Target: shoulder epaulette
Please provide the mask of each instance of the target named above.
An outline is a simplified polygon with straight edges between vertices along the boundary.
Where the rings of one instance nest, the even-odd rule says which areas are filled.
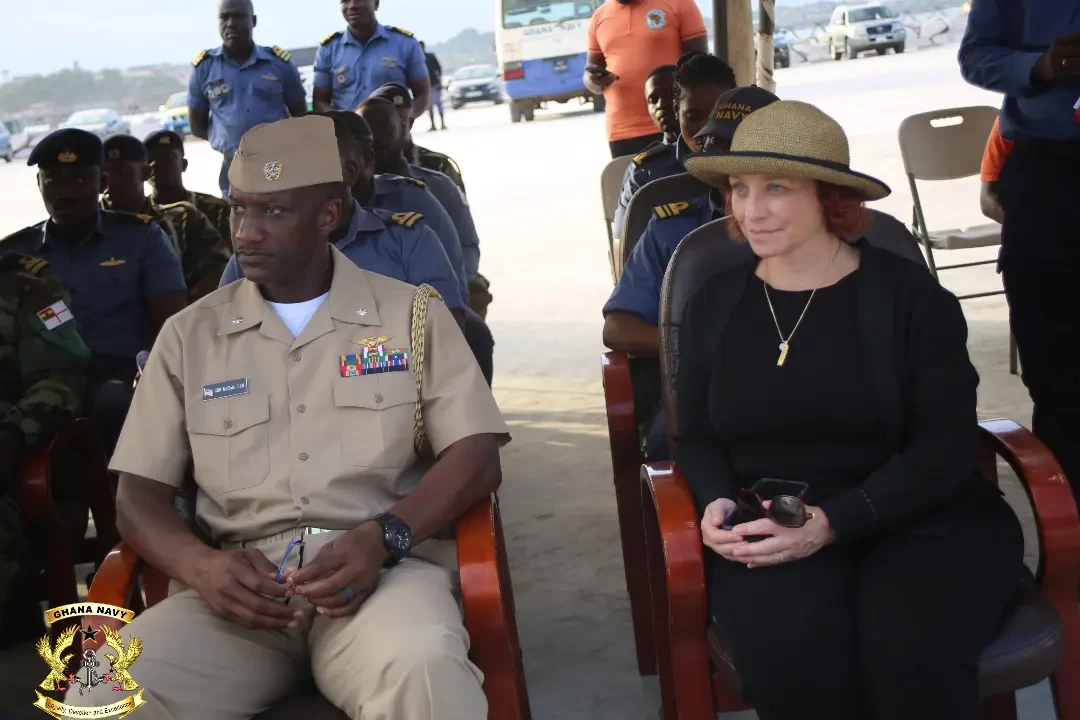
[[[288,62],[292,59],[291,53],[283,49],[278,46],[273,46],[270,51],[276,56],[284,61]]]
[[[338,31],[328,35],[321,40],[319,44],[324,45],[342,35],[342,31]]]
[[[139,213],[130,213],[112,210],[101,210],[103,219],[109,219],[132,223],[138,222],[142,224],[149,225],[153,220],[153,216]]]
[[[425,181],[421,180],[417,178],[403,176],[402,179],[421,188],[426,187]]]
[[[194,67],[197,67],[203,60],[207,55],[207,50],[201,50],[193,59],[191,62]]]
[[[414,212],[404,212],[402,213],[395,213],[390,216],[391,221],[408,228],[413,228],[424,217],[422,214]]]
[[[414,37],[413,33],[407,30],[400,28],[392,26],[386,26],[388,30],[390,30],[409,37]]]
[[[658,206],[654,208],[656,216],[661,219],[673,217],[682,213],[692,207],[692,203],[684,201],[679,201]]]
[[[672,146],[658,144],[648,148],[634,157],[632,161],[634,164],[640,166],[643,162],[664,152]]]
[[[16,270],[27,272],[36,276],[40,276],[50,265],[46,260],[33,256],[26,255],[19,253],[4,253],[0,259],[0,271],[6,272]]]

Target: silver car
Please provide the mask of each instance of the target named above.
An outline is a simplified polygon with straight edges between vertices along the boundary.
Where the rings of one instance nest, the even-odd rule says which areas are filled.
[[[77,128],[91,132],[102,138],[118,133],[131,133],[130,124],[115,111],[110,109],[80,110],[72,114],[60,127],[65,128]]]
[[[835,61],[845,56],[849,59],[855,59],[861,52],[874,51],[879,55],[884,55],[890,47],[897,53],[901,53],[905,50],[906,30],[895,13],[884,5],[876,3],[868,3],[860,5],[842,5],[835,8],[827,30],[829,37],[830,51]]]

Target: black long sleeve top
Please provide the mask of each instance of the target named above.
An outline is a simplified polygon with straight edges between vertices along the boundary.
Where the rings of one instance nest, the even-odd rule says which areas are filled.
[[[779,338],[765,299],[762,281],[753,274],[757,258],[711,278],[689,301],[679,329],[675,425],[675,459],[701,508],[719,497],[733,498],[738,489],[763,476],[800,480],[811,484],[811,501],[821,506],[841,542],[933,518],[933,523],[943,522],[935,510],[978,483],[976,393],[979,378],[966,351],[967,328],[958,300],[915,263],[861,243],[861,267],[835,285],[819,290],[792,340],[784,367],[776,367]],[[810,294],[769,290],[784,334],[789,333]]]

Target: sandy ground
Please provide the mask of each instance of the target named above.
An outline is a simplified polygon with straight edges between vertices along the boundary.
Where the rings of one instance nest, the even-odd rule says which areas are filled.
[[[495,299],[488,318],[496,339],[495,393],[515,436],[503,454],[505,482],[500,492],[533,714],[537,719],[650,720],[657,717],[657,683],[637,678],[618,536],[599,367],[601,307],[612,289],[597,180],[609,157],[601,118],[585,106],[555,106],[530,124],[510,124],[506,107],[472,107],[448,114],[449,132],[428,133],[426,119],[418,122],[417,142],[452,155],[462,166],[482,244],[481,270],[491,281]],[[875,206],[910,222],[911,202],[896,137],[899,122],[910,114],[946,107],[1000,104],[997,96],[966,86],[958,74],[954,46],[848,62],[802,65],[776,73],[781,97],[813,102],[838,119],[849,133],[854,167],[883,178],[895,193]],[[1030,403],[1018,377],[1008,375],[1007,314],[1003,297],[966,301],[972,356],[981,374],[980,415],[1030,422]],[[44,217],[32,169],[18,163],[0,166],[0,236]],[[0,679],[0,717],[36,718],[31,688],[40,678],[40,660],[26,647],[6,653]],[[977,204],[977,179],[933,184],[923,195],[928,219],[934,228],[982,223]],[[219,158],[202,142],[189,144],[189,187],[215,193]],[[1001,288],[992,266],[952,272],[942,280],[957,292]],[[1020,715],[1027,720],[1053,717],[1045,686],[1023,692]],[[939,263],[995,256],[990,250],[939,256]]]

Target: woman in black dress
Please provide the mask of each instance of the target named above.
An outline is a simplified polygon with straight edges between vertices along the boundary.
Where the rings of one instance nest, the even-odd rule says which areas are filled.
[[[844,237],[859,237],[868,220],[863,203],[890,194],[884,183],[850,170],[846,134],[832,118],[804,102],[780,101],[748,116],[737,130],[730,153],[692,155],[685,161],[689,173],[727,191],[730,235],[749,241],[754,259],[711,278],[691,300],[684,314],[679,339],[677,461],[702,511],[701,530],[709,561],[711,612],[729,636],[745,694],[762,720],[973,719],[979,717],[977,659],[997,633],[1022,580],[1023,541],[1019,523],[1001,495],[977,471],[976,372],[968,357],[966,324],[958,300],[917,263]],[[805,483],[805,509],[778,501],[772,518],[738,520],[736,499],[750,507],[754,498],[744,492],[763,478]]]

